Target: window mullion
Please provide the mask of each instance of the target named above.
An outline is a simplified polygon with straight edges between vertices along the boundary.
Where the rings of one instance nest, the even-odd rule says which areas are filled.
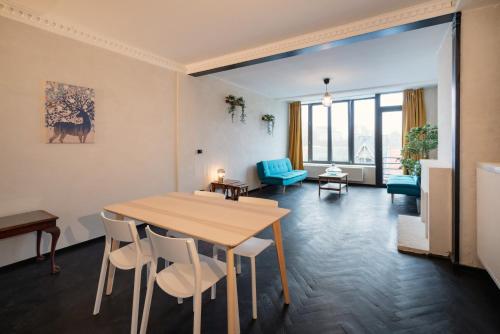
[[[310,104],[308,104],[308,161],[312,162],[312,105]]]
[[[332,154],[333,150],[332,145],[332,125],[331,123],[332,119],[331,110],[332,112],[332,107],[328,107],[328,121],[327,119],[328,125],[328,130],[327,137],[328,145],[327,143],[328,149],[328,162],[331,163],[332,161]]]
[[[352,164],[354,163],[354,101],[349,99],[348,104],[348,149],[349,163]]]

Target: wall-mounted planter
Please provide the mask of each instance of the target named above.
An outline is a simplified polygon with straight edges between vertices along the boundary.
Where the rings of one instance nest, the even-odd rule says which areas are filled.
[[[267,133],[270,135],[272,135],[274,130],[275,120],[275,116],[271,114],[264,114],[261,119],[266,122],[267,122]]]
[[[245,102],[242,96],[237,98],[233,95],[229,95],[225,97],[225,102],[229,105],[228,108],[228,112],[231,116],[232,120],[233,123],[234,121],[234,117],[236,109],[236,107],[241,107],[241,111],[240,120],[242,123],[246,123],[245,122],[247,115],[245,112]]]

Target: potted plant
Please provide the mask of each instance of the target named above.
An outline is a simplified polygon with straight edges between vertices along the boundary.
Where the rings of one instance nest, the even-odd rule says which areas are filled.
[[[228,108],[228,112],[231,116],[233,123],[234,121],[234,117],[236,109],[236,107],[241,107],[241,111],[240,120],[243,123],[245,123],[245,118],[246,120],[247,115],[245,112],[245,102],[243,98],[244,97],[238,97],[238,98],[233,95],[230,95],[226,96],[225,101],[229,106]]]
[[[264,114],[261,119],[266,122],[267,122],[267,131],[269,135],[272,135],[273,133],[275,121],[275,116],[271,114]]]
[[[401,162],[402,167],[411,175],[415,175],[420,176],[421,170],[420,159],[428,159],[430,151],[437,148],[438,144],[438,127],[427,124],[425,126],[412,128],[406,135],[406,143],[401,152],[402,157]]]

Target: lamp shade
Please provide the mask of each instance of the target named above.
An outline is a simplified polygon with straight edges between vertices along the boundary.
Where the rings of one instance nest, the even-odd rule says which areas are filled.
[[[329,107],[332,105],[333,101],[333,99],[331,95],[329,94],[328,89],[328,85],[330,81],[330,78],[325,78],[323,79],[325,86],[325,93],[322,99],[322,103],[325,107]]]
[[[217,171],[218,181],[221,182],[222,182],[225,176],[225,170],[223,169],[218,169]]]
[[[332,104],[333,100],[331,95],[327,92],[328,93],[325,93],[322,99],[322,104],[326,107],[330,107]]]

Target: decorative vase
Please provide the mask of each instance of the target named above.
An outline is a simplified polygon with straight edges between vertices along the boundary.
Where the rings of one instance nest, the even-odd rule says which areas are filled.
[[[271,135],[273,134],[274,126],[274,121],[268,121],[267,124],[267,132],[270,136]]]

